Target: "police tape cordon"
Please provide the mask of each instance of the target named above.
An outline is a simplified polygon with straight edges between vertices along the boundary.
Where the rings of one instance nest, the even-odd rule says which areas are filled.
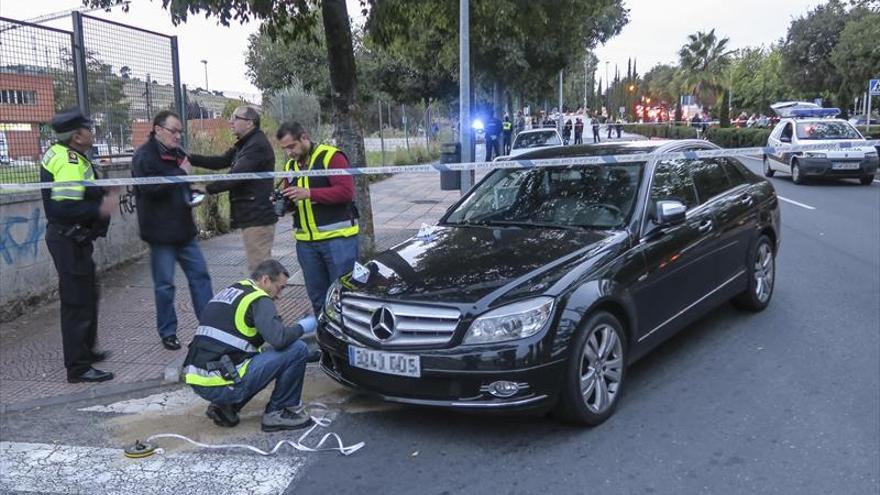
[[[227,181],[278,179],[300,177],[317,177],[343,175],[352,175],[356,176],[407,173],[426,173],[502,169],[525,169],[543,167],[598,165],[641,162],[654,160],[690,159],[770,155],[808,151],[831,151],[874,146],[880,146],[880,140],[852,140],[832,144],[826,143],[729,149],[725,148],[662,152],[645,152],[611,155],[600,155],[531,160],[527,159],[466,163],[445,163],[405,165],[376,167],[354,167],[346,169],[313,170],[296,172],[260,172],[127,178],[118,178],[83,181],[22,183],[0,183],[0,191],[30,191],[78,185],[88,187],[102,186],[107,187],[156,184],[197,183]],[[627,143],[642,143],[651,141],[631,141]]]

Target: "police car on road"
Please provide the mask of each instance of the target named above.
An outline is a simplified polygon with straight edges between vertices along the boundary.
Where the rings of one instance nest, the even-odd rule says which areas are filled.
[[[878,168],[878,153],[874,147],[865,145],[846,148],[813,149],[809,151],[781,152],[764,155],[763,171],[765,176],[772,177],[778,171],[790,173],[795,184],[803,184],[810,178],[858,178],[863,185],[871,185]],[[770,106],[781,118],[768,139],[768,147],[777,147],[788,145],[838,144],[842,142],[865,141],[865,139],[854,126],[845,120],[834,118],[840,111],[834,108],[822,108],[815,104],[804,102],[784,102]]]

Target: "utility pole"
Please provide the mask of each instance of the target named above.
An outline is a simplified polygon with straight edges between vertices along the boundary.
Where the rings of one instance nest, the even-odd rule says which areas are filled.
[[[562,130],[563,110],[563,72],[562,68],[559,72],[559,102],[558,106],[559,116],[556,126],[561,135]]]
[[[461,148],[461,161],[467,163],[473,161],[472,148],[472,133],[470,123],[470,63],[469,40],[469,0],[460,0],[460,27],[459,31],[460,73],[459,111],[460,115],[459,129]],[[461,171],[460,191],[462,195],[472,186],[471,171]]]
[[[409,153],[410,150],[408,135],[406,109],[405,104],[402,104],[402,122],[405,136],[405,140],[406,148]]]
[[[205,85],[205,90],[207,93],[208,89],[208,83],[207,60],[204,59],[200,62],[204,65]]]

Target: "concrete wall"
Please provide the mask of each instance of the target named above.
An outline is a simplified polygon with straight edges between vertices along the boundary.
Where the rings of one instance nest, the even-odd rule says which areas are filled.
[[[46,221],[40,194],[36,193],[0,194],[0,321],[5,321],[20,314],[27,303],[53,296],[58,287],[58,280],[54,265],[45,243]],[[146,252],[146,244],[139,239],[136,214],[134,210],[134,199],[130,188],[121,197],[119,210],[112,219],[108,235],[95,243],[94,259],[99,271],[137,257]],[[129,170],[109,171],[109,177],[130,177]]]

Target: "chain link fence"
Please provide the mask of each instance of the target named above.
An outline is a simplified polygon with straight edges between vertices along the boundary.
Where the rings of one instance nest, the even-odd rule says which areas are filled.
[[[148,138],[152,116],[162,110],[181,110],[177,38],[74,12],[72,16],[73,28],[71,32],[0,17],[0,182],[33,182],[39,180],[39,165],[42,154],[52,144],[53,136],[49,123],[56,112],[78,106],[91,116],[94,122],[93,159],[102,166],[127,167],[134,150]]]

